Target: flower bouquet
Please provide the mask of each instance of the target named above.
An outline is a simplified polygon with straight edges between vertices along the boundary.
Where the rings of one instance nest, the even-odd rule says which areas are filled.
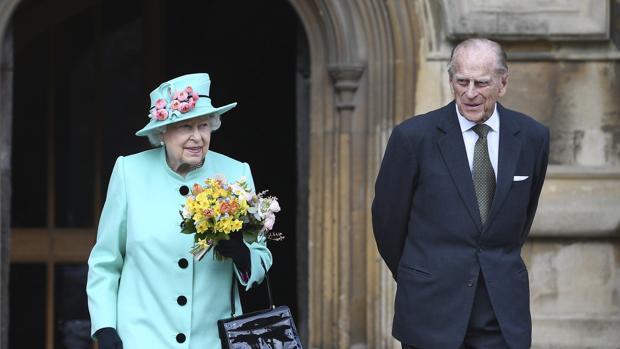
[[[231,233],[241,231],[246,242],[251,243],[262,239],[281,240],[283,235],[271,231],[275,222],[275,214],[281,210],[276,197],[270,196],[265,196],[266,190],[257,194],[249,188],[245,178],[241,179],[229,184],[224,177],[219,177],[206,179],[203,186],[197,183],[192,186],[191,194],[187,198],[180,212],[182,217],[181,228],[181,233],[194,234],[195,243],[191,250],[196,260],[201,260],[205,254],[221,240],[228,240]],[[220,260],[225,259],[214,250],[214,258]]]

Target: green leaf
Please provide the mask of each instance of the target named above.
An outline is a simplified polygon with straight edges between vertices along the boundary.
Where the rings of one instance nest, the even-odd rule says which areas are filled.
[[[259,235],[253,232],[249,232],[244,231],[243,233],[243,237],[246,242],[249,243],[253,243],[257,241],[258,236]]]
[[[192,234],[196,233],[196,228],[191,219],[187,219],[183,221],[181,225],[181,233],[186,234]]]

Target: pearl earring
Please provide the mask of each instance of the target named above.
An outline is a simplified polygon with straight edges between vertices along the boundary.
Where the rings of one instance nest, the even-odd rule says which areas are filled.
[[[160,141],[160,145],[163,146],[165,145],[163,141]]]

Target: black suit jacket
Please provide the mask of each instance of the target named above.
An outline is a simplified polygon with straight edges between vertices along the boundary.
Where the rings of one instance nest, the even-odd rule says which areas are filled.
[[[458,348],[466,333],[479,274],[483,272],[490,299],[505,339],[511,348],[529,348],[531,344],[531,319],[529,307],[529,288],[527,271],[520,254],[522,245],[527,237],[535,214],[548,163],[549,129],[528,116],[505,108],[498,103],[500,129],[497,186],[487,223],[483,226],[481,222],[470,169],[454,101],[445,107],[410,119],[395,127],[389,140],[376,183],[372,212],[373,227],[378,249],[397,282],[393,335],[402,342],[421,348]],[[514,181],[514,176],[529,176],[524,181]]]

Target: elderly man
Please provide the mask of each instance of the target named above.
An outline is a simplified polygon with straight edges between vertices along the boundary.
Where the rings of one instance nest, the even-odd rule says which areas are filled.
[[[439,109],[410,119],[395,127],[388,143],[376,183],[372,212],[374,233],[379,251],[397,282],[393,334],[405,348],[441,349],[460,348],[529,348],[531,343],[528,273],[520,254],[522,246],[528,235],[536,210],[548,163],[549,130],[528,116],[506,108],[496,101],[506,93],[508,78],[506,55],[498,43],[484,39],[469,39],[457,45],[453,51],[448,70],[454,101]]]

